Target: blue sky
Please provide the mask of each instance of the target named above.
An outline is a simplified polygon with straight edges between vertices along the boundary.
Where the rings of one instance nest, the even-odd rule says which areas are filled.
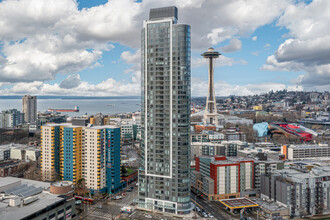
[[[149,0],[140,1],[128,0],[76,0],[50,0],[46,3],[41,0],[21,0],[17,1],[0,1],[0,18],[4,23],[0,24],[0,90],[2,94],[13,95],[29,93],[39,95],[140,95],[140,58],[139,53],[140,31],[142,27],[143,19],[147,19],[149,8],[176,5],[179,10],[179,23],[191,24],[192,30],[192,95],[197,96],[205,96],[207,86],[207,68],[200,54],[211,46],[223,54],[215,69],[216,95],[249,95],[267,92],[271,90],[328,90],[330,82],[329,59],[330,53],[329,32],[326,27],[329,21],[327,12],[330,7],[330,1],[322,0],[315,1],[271,0],[260,1],[256,0],[247,1],[239,0],[228,1],[224,0],[161,0],[157,1]]]

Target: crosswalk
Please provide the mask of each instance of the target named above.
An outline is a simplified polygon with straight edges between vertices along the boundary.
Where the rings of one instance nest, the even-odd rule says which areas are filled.
[[[114,219],[112,218],[116,217],[111,214],[106,213],[98,211],[94,211],[90,213],[90,216],[96,217],[109,220]]]

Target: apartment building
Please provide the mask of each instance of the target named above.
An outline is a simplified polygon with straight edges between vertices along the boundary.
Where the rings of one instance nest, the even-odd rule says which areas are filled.
[[[223,156],[205,157],[196,157],[196,170],[192,172],[191,179],[191,184],[193,189],[207,196],[209,200],[215,200],[232,198],[236,198],[240,197],[241,193],[245,191],[252,190],[254,187],[254,161],[249,159],[242,158],[236,157],[227,158]]]
[[[42,180],[45,181],[53,181],[57,178],[60,173],[60,125],[58,124],[49,124],[41,127],[41,166]]]
[[[84,142],[83,149],[83,176],[86,182],[88,188],[94,191],[104,192],[111,193],[116,193],[121,190],[125,186],[121,179],[121,136],[120,127],[116,126],[106,125],[108,126],[100,126],[85,128]]]
[[[144,21],[144,26],[142,32],[142,63],[142,76],[141,85],[142,89],[141,112],[141,151],[142,161],[139,173],[139,194],[138,203],[139,207],[164,212],[168,212],[178,214],[188,214],[193,208],[190,202],[190,104],[191,100],[190,87],[190,26],[185,24],[178,24],[178,9],[175,7],[165,7],[150,10],[149,20]]]
[[[36,122],[37,118],[37,96],[34,96],[26,95],[22,97],[22,111],[24,114],[24,118],[27,123],[31,123]]]
[[[83,128],[78,126],[69,125],[60,126],[60,175],[62,178],[62,180],[71,181],[75,183],[82,178],[82,132]]]
[[[263,175],[261,178],[261,197],[275,201],[280,204],[290,208],[290,217],[302,217],[316,215],[330,214],[330,169],[329,165],[324,167],[314,167],[310,171],[294,169],[285,169],[276,171],[270,175]]]
[[[106,126],[89,126],[91,127],[78,126],[67,124],[50,124],[42,126],[41,130],[42,134],[42,172],[43,180],[48,181],[53,181],[57,178],[75,183],[82,178],[85,178],[86,187],[90,189],[92,193],[100,192],[101,193],[116,193],[126,186],[121,179],[121,136],[120,127],[108,125]]]
[[[20,125],[24,123],[24,114],[19,111],[16,109],[11,109],[7,110],[3,110],[1,113],[0,111],[0,128],[7,128],[14,127]]]

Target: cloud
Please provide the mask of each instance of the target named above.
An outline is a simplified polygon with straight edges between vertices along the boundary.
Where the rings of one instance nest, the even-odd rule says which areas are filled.
[[[137,32],[137,20],[134,19],[136,15],[140,13],[141,4],[135,2],[130,0],[115,0],[99,6],[79,11],[75,0],[51,0],[47,1],[39,0],[22,0],[18,1],[6,1],[0,2],[0,43],[2,46],[0,53],[0,81],[5,82],[22,82],[45,81],[53,80],[58,73],[69,74],[78,72],[87,68],[92,68],[99,65],[98,61],[102,58],[103,51],[108,51],[115,47],[110,42],[126,43],[132,45],[139,42],[139,38],[132,38],[133,34]]]
[[[257,36],[253,36],[251,39],[254,41],[258,40],[257,39]]]
[[[328,27],[330,20],[328,13],[330,9],[330,2],[326,0],[319,0],[317,1],[313,1],[308,4],[304,2],[289,6],[278,20],[277,25],[282,27],[286,27],[290,32],[286,35],[290,38],[287,39],[279,46],[274,55],[268,57],[265,65],[261,69],[268,70],[295,71],[300,72],[306,72],[295,81],[300,85],[303,85],[305,89],[326,86],[330,84],[330,31]]]
[[[122,52],[121,56],[119,57],[127,63],[130,64],[140,64],[141,62],[141,50],[139,49],[134,53],[129,52],[131,51],[126,51]]]
[[[64,80],[60,83],[59,87],[62,88],[68,89],[77,87],[78,86],[81,84],[80,75],[78,74],[74,74],[70,75]]]
[[[44,83],[40,81],[27,83],[16,83],[12,88],[0,88],[1,95],[22,95],[27,93],[37,95],[58,95],[69,94],[73,96],[141,96],[140,82],[127,83],[109,78],[97,84],[91,84],[83,80],[78,86],[70,88],[64,88],[57,84]],[[274,91],[286,89],[290,91],[295,90],[301,91],[303,86],[289,86],[279,83],[274,83],[268,82],[256,84],[240,85],[235,85],[222,81],[215,81],[215,91],[217,96],[242,95],[251,95],[265,93],[274,90]],[[208,82],[200,78],[192,77],[192,96],[204,96],[207,94]]]
[[[106,87],[105,83],[114,84],[118,94],[123,87],[134,94],[135,90],[131,86],[139,86],[140,80],[139,52],[124,52],[120,58],[132,66],[124,72],[132,75],[131,80],[125,88],[125,82],[116,82],[112,78],[106,79],[100,84],[90,85],[86,82],[82,82],[74,88],[65,88],[65,80],[70,80],[70,76],[59,84],[46,83],[40,84],[55,79],[57,74],[75,74],[87,68],[93,68],[99,65],[104,52],[112,49],[115,42],[136,49],[140,47],[140,33],[143,20],[148,18],[149,8],[173,5],[177,5],[179,9],[179,23],[186,23],[192,25],[192,50],[207,49],[211,44],[215,45],[226,40],[230,40],[231,44],[224,47],[227,52],[237,50],[241,47],[239,37],[248,37],[259,27],[271,23],[281,15],[291,3],[291,0],[266,0],[262,1],[256,0],[235,0],[231,1],[223,0],[161,0],[157,1],[151,0],[143,0],[141,4],[133,0],[113,0],[95,7],[78,10],[76,0],[20,0],[0,2],[0,82],[17,83],[8,93],[15,91],[20,92],[23,87],[28,91],[42,91],[46,94],[55,93],[60,90],[73,93],[78,89],[84,89],[92,93],[98,94],[102,91],[114,91],[110,89],[102,90],[101,86]],[[247,64],[245,60],[236,60],[222,56],[217,62],[220,65]],[[201,59],[199,59],[196,66],[201,65]],[[20,89],[17,85],[23,86]]]
[[[298,87],[294,86],[286,86],[285,84],[268,82],[256,84],[238,85],[233,85],[223,81],[215,81],[214,84],[216,96],[223,96],[236,95],[240,96],[251,95],[266,93],[272,90],[275,91],[286,89],[290,91],[301,91],[303,87],[299,86]],[[192,77],[192,96],[206,96],[208,87],[208,82],[199,78]]]
[[[222,47],[221,48],[220,47],[221,51],[229,53],[231,52],[235,52],[241,50],[242,46],[242,42],[238,39],[232,39],[230,42],[230,44]]]

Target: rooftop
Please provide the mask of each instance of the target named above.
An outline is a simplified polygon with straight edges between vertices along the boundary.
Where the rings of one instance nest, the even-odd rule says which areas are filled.
[[[50,186],[50,183],[12,177],[0,177],[0,192],[4,196],[0,203],[0,207],[1,219],[7,220],[16,219],[20,219],[26,217],[47,207],[53,204],[61,201],[65,199],[57,195],[51,194],[48,190]],[[10,199],[14,198],[19,199],[20,203],[22,203],[22,200],[31,196],[36,196],[37,200],[32,202],[28,204],[20,205],[13,207],[9,206]]]
[[[227,207],[231,209],[246,208],[254,207],[258,207],[259,206],[258,204],[254,202],[249,199],[245,198],[237,198],[233,199],[224,199],[220,200],[221,203]]]

